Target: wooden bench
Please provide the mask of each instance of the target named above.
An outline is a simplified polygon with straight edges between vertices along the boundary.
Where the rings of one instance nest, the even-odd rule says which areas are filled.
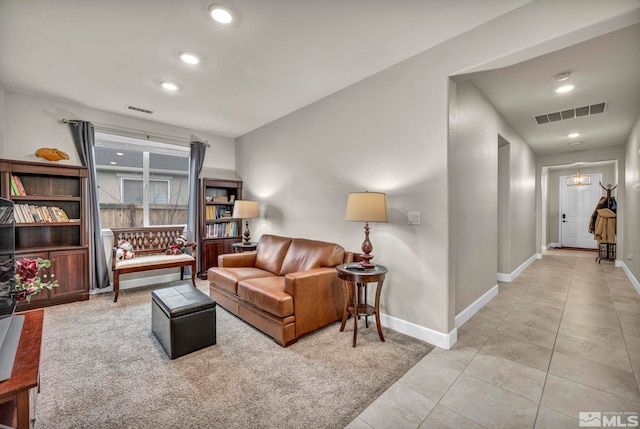
[[[114,239],[114,245],[112,255],[112,267],[115,297],[113,302],[117,302],[119,291],[119,275],[151,270],[180,267],[181,271],[180,280],[184,279],[184,267],[191,267],[192,284],[195,288],[196,257],[185,253],[176,255],[164,253],[175,241],[176,237],[183,235],[183,227],[178,226],[174,227],[149,227],[127,228],[112,228]],[[135,257],[131,259],[116,260],[117,245],[120,240],[127,240],[132,246]],[[186,245],[192,249],[191,253],[195,255],[196,243],[190,243]]]

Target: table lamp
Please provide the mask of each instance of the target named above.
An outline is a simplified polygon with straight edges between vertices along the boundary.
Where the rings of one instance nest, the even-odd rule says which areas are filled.
[[[234,207],[232,217],[245,220],[245,228],[243,236],[244,243],[247,244],[250,242],[250,237],[249,224],[248,219],[253,218],[259,217],[259,209],[257,201],[243,200],[236,200],[234,203]]]
[[[345,220],[352,221],[364,221],[365,239],[362,245],[362,249],[363,253],[360,264],[365,268],[373,268],[375,265],[370,262],[373,257],[371,254],[373,247],[369,239],[369,233],[370,231],[369,222],[387,222],[386,196],[384,193],[370,192],[355,192],[348,195],[345,218]]]

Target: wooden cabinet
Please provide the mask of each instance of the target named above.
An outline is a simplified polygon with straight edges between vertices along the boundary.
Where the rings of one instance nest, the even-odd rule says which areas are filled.
[[[15,249],[16,259],[39,257],[52,260],[52,267],[40,274],[46,279],[57,278],[59,286],[50,291],[46,289],[34,296],[29,303],[19,302],[17,310],[24,310],[66,302],[88,299],[89,286],[88,265],[88,244],[86,218],[86,183],[87,171],[85,167],[10,160],[0,160],[0,196],[13,200],[16,211],[20,210],[20,219],[16,218],[15,229]]]
[[[202,178],[201,182],[200,203],[200,235],[201,239],[198,247],[200,254],[201,268],[200,277],[206,277],[207,268],[217,266],[218,254],[233,253],[232,243],[241,242],[242,230],[242,224],[241,219],[232,218],[234,201],[242,198],[242,181]]]

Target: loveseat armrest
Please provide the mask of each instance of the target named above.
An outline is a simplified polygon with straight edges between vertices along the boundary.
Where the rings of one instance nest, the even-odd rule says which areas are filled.
[[[344,299],[337,273],[336,268],[318,268],[307,271],[287,274],[285,278],[285,292],[293,297],[296,326],[296,336],[298,337],[327,325],[341,318],[344,306]]]
[[[256,259],[256,252],[242,252],[244,253],[223,254],[218,256],[218,267],[254,267]]]

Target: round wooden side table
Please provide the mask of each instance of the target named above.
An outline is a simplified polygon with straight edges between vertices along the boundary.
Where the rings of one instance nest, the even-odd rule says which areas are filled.
[[[379,307],[380,295],[385,276],[388,271],[386,267],[376,264],[373,268],[365,269],[357,263],[337,265],[338,277],[342,280],[344,296],[346,304],[343,313],[342,323],[339,332],[343,332],[349,314],[353,315],[354,321],[354,326],[353,347],[356,347],[357,328],[359,316],[364,316],[367,328],[368,326],[368,317],[374,315],[380,340],[385,341],[381,328]],[[375,305],[371,306],[366,303],[367,289],[367,284],[377,282],[375,301]],[[351,295],[353,300],[349,299]]]
[[[256,250],[258,243],[256,242],[251,242],[247,243],[241,242],[237,242],[239,243],[234,243],[233,242],[232,247],[235,253],[240,253],[248,251],[252,251]]]

